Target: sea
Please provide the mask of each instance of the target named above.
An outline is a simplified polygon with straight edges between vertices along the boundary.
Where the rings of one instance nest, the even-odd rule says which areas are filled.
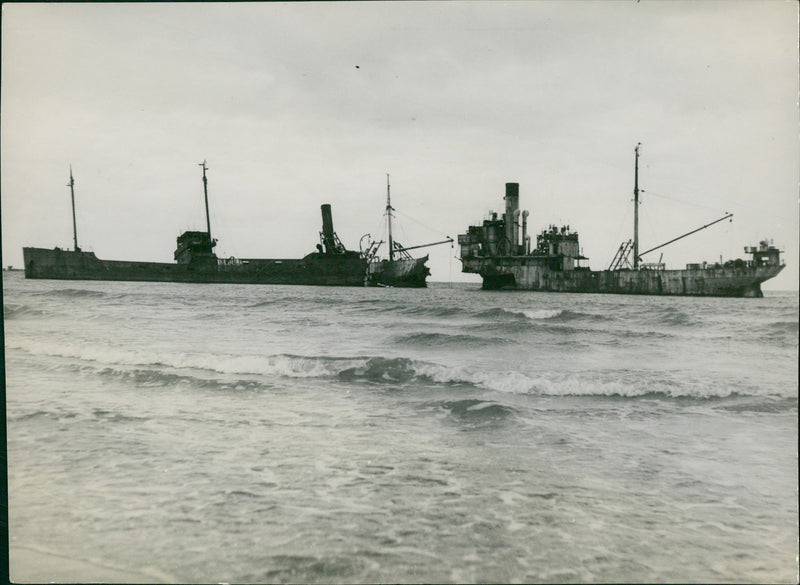
[[[768,292],[763,299],[695,298],[481,291],[479,284],[431,283],[428,289],[274,286],[26,280],[21,272],[3,272],[11,580],[18,582],[268,583],[587,583],[599,582],[796,583],[798,573],[798,292]]]

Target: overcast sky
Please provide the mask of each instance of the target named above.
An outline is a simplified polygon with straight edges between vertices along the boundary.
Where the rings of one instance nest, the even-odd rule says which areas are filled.
[[[22,246],[73,247],[68,181],[70,163],[74,171],[79,245],[105,259],[171,261],[176,237],[185,228],[205,229],[200,162],[207,159],[212,229],[221,256],[293,258],[314,250],[321,224],[319,204],[332,203],[335,228],[346,247],[356,249],[363,233],[381,237],[387,173],[391,174],[393,203],[398,212],[397,238],[407,246],[455,236],[503,205],[504,182],[520,182],[521,207],[530,210],[530,232],[566,222],[577,232],[592,269],[606,268],[621,242],[631,237],[634,146],[640,141],[641,248],[649,248],[732,212],[734,218],[663,249],[665,263],[678,269],[688,262],[743,257],[742,247],[770,237],[785,253],[787,268],[764,289],[798,288],[798,190],[800,183],[798,104],[798,4],[792,1],[708,2],[520,2],[199,3],[2,4],[2,264],[22,266]],[[430,247],[432,280],[480,280],[461,273],[456,248]]]

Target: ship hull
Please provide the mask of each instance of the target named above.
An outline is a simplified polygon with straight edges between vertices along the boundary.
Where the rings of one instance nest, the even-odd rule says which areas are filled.
[[[428,257],[427,255],[421,258],[405,258],[397,260],[383,260],[370,263],[369,269],[368,286],[421,288],[427,287],[426,279],[430,272],[426,264]]]
[[[552,269],[531,259],[508,258],[505,262],[493,259],[464,260],[464,272],[473,272],[482,275],[484,289],[501,289],[580,293],[731,297],[762,297],[761,283],[774,277],[782,270],[784,266],[720,266],[681,270],[611,270],[595,271],[580,269],[561,271]]]
[[[356,251],[330,255],[321,253],[312,253],[301,259],[244,259],[233,261],[218,261],[206,263],[171,263],[101,260],[91,252],[36,248],[23,248],[26,279],[131,281],[205,283],[312,285],[345,286],[364,286],[367,264]]]

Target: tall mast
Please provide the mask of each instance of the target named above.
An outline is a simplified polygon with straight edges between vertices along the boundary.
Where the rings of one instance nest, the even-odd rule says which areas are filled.
[[[211,239],[210,220],[208,203],[207,184],[206,170],[207,170],[206,162],[204,159],[203,163],[199,164],[203,169],[203,179],[205,204],[205,208],[207,221],[207,228],[209,239],[210,241]]]
[[[392,262],[394,258],[393,240],[392,235],[392,210],[390,199],[390,186],[389,175],[387,172],[387,201],[386,210],[388,230],[389,259]]]
[[[638,177],[638,169],[639,149],[642,143],[637,143],[635,150],[635,172],[634,195],[634,233],[633,252],[634,256],[633,261],[633,266],[634,270],[638,269],[639,259],[638,217],[639,198]]]
[[[75,210],[74,189],[74,180],[71,165],[70,166],[70,180],[68,184],[70,188],[71,194],[72,214],[73,224],[74,248],[74,251],[80,251],[77,241],[76,218]]]

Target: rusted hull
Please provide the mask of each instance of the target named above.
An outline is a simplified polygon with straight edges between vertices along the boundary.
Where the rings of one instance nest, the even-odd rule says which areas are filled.
[[[483,276],[483,289],[508,289],[553,292],[691,296],[739,297],[762,297],[761,283],[774,277],[782,270],[783,266],[756,266],[728,267],[724,266],[681,270],[614,270],[594,271],[583,269],[565,271],[553,270],[547,266],[516,259],[512,257],[499,261],[495,259],[464,260],[464,272],[474,272]]]
[[[422,288],[427,286],[426,279],[430,274],[430,269],[425,265],[428,259],[427,255],[421,258],[407,258],[391,261],[387,260],[377,261],[370,264],[369,269],[368,286],[377,286]]]
[[[367,266],[365,261],[355,252],[333,255],[313,253],[301,259],[244,259],[233,263],[189,264],[102,260],[97,258],[93,252],[73,251],[55,249],[23,248],[26,278],[35,279],[134,281],[204,283],[265,284],[352,286],[364,286]]]

